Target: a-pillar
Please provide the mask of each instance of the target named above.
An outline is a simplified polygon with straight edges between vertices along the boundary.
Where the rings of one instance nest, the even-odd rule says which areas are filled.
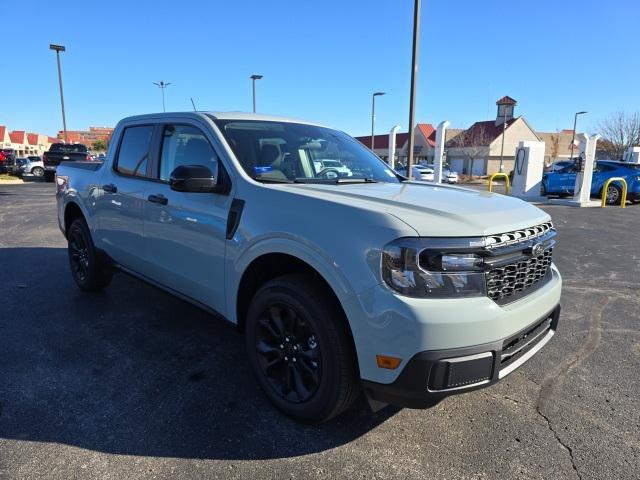
[[[446,136],[446,130],[451,123],[448,121],[443,121],[437,126],[436,133],[435,147],[434,162],[434,183],[441,183],[442,177],[442,168],[444,152],[444,148]]]

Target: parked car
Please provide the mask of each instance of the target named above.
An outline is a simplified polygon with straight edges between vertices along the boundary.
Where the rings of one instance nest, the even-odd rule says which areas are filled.
[[[640,165],[627,164],[613,161],[595,161],[592,177],[591,192],[592,197],[602,198],[604,184],[611,177],[623,177],[627,183],[628,189],[627,199],[636,202],[640,200]],[[573,195],[577,172],[574,162],[554,172],[548,172],[543,175],[541,186],[541,195],[546,196],[551,195],[566,196]],[[608,187],[606,194],[606,204],[619,204],[621,200],[622,188],[619,183],[611,182]]]
[[[91,158],[85,145],[81,144],[75,144],[55,143],[50,146],[49,150],[43,154],[44,176],[46,181],[53,181],[57,167],[61,162],[76,161],[90,161]]]
[[[23,164],[20,165],[20,174],[31,174],[37,177],[43,177],[45,172],[44,165],[42,158],[38,156],[28,156]]]
[[[554,162],[551,166],[549,170],[553,172],[556,172],[564,169],[569,166],[571,166],[576,162],[573,160],[569,160],[565,161],[560,161]]]
[[[551,261],[556,232],[546,211],[513,197],[448,186],[405,181],[368,149],[345,133],[293,119],[254,114],[192,112],[143,115],[124,119],[116,126],[106,162],[63,162],[56,176],[58,221],[67,241],[71,275],[80,289],[93,292],[107,287],[116,271],[125,272],[225,318],[244,332],[248,362],[265,394],[280,410],[300,421],[321,422],[342,413],[363,391],[374,409],[388,403],[416,408],[432,406],[443,397],[485,387],[502,379],[535,355],[553,336],[558,324],[562,277]],[[355,172],[351,177],[336,177],[313,170],[313,161],[329,152]],[[282,155],[278,159],[264,146],[276,140]],[[535,366],[550,370],[556,363],[540,361]]]
[[[326,172],[329,176],[333,171],[337,177],[348,177],[353,175],[353,172],[347,167],[343,165],[340,161],[331,159],[321,159],[317,160],[314,160],[314,166],[317,174],[321,174],[322,172]]]
[[[15,168],[16,154],[15,150],[10,148],[6,148],[1,150],[4,158],[3,161],[3,172],[14,173]]]
[[[442,175],[441,180],[444,183],[458,183],[459,179],[457,172],[451,170],[449,164],[444,164],[442,168]],[[435,181],[435,168],[433,164],[423,164],[431,171],[427,171],[427,181]]]
[[[422,173],[422,170],[418,167],[419,166],[414,164],[412,167],[412,176],[413,180],[421,181],[424,180]],[[407,177],[407,169],[406,165],[400,167],[395,170],[398,174],[404,177]]]

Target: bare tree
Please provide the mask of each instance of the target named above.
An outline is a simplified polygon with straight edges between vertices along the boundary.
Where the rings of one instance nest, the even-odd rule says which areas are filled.
[[[615,160],[622,159],[624,152],[630,147],[640,144],[640,113],[638,112],[628,114],[621,110],[614,113],[602,120],[597,125],[597,131],[602,137],[602,141],[598,143],[599,157],[608,157]]]
[[[472,177],[474,164],[476,160],[482,160],[488,157],[489,153],[489,146],[493,140],[483,123],[477,123],[470,128],[461,132],[449,141],[450,148],[459,149],[457,153],[465,158],[465,163],[469,163],[469,176]]]

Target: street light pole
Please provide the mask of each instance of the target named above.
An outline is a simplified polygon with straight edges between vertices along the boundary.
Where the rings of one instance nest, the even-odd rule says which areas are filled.
[[[50,44],[49,47],[52,50],[56,51],[57,66],[59,85],[63,125],[64,139],[66,144],[68,140],[67,132],[66,119],[64,103],[63,88],[62,77],[61,73],[60,52],[66,51],[65,47],[61,45]]]
[[[371,151],[375,153],[374,151],[375,147],[374,145],[375,141],[374,135],[375,119],[375,100],[376,96],[380,96],[385,95],[385,92],[376,92],[372,94],[372,106],[371,127]]]
[[[421,0],[415,0],[414,9],[413,45],[412,48],[412,68],[411,77],[410,100],[409,125],[408,153],[407,170],[407,176],[410,181],[412,177],[414,134],[415,108],[416,86],[418,66],[419,29],[420,25],[420,10]]]
[[[160,81],[159,83],[153,82],[153,83],[161,89],[162,94],[162,98],[163,112],[166,112],[165,105],[165,90],[171,83],[172,82],[168,82]]]
[[[253,113],[257,112],[256,111],[256,80],[259,80],[263,78],[263,75],[253,74],[255,75],[251,75],[252,82],[253,98]]]
[[[576,112],[574,116],[574,122],[572,138],[571,145],[571,149],[570,160],[573,160],[573,154],[575,138],[577,122],[577,119],[578,115],[585,114],[588,112],[584,111],[579,111],[581,112]]]

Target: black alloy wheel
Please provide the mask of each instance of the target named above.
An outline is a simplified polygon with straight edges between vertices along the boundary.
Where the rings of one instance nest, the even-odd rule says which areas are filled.
[[[288,402],[299,403],[308,401],[316,392],[320,383],[322,374],[321,359],[321,351],[312,326],[307,322],[290,306],[282,304],[274,304],[264,310],[258,321],[259,327],[255,339],[255,347],[258,354],[258,360],[263,373],[274,392]]]
[[[89,291],[98,291],[103,289],[110,283],[112,276],[112,271],[110,267],[100,260],[94,247],[88,226],[83,218],[77,218],[71,224],[67,232],[69,263],[72,275],[76,283],[82,290]]]
[[[248,359],[257,380],[269,400],[281,411],[299,421],[307,423],[320,423],[335,417],[350,407],[360,393],[358,364],[348,322],[337,299],[326,283],[309,274],[291,274],[272,279],[259,288],[251,300],[245,322],[246,344]]]

